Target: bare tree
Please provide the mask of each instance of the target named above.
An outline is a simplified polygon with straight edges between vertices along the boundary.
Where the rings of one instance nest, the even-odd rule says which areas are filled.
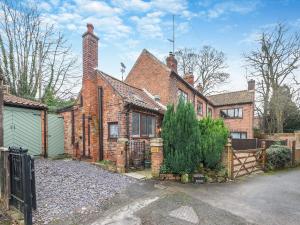
[[[193,73],[196,71],[197,61],[197,54],[195,49],[189,48],[184,48],[179,50],[175,53],[175,54],[178,64],[178,72],[184,75],[188,73]]]
[[[5,83],[10,86],[11,93],[16,95],[31,98],[38,97],[43,100],[47,93],[55,95],[63,91],[65,85],[69,85],[75,69],[77,60],[72,54],[70,48],[67,44],[66,40],[62,34],[55,29],[53,25],[49,25],[44,23],[36,5],[32,6],[28,6],[18,1],[10,0],[5,0],[0,3],[0,59],[0,73],[2,72]]]
[[[205,46],[198,52],[193,49],[185,48],[178,51],[175,54],[178,61],[178,70],[184,75],[189,72],[193,73],[196,77],[195,81],[195,85],[201,84],[203,90],[202,92],[207,95],[212,94],[217,86],[225,82],[229,78],[229,74],[224,71],[227,67],[225,54],[221,51],[219,51],[210,46]]]
[[[201,84],[203,89],[203,93],[206,94],[210,94],[214,91],[215,87],[223,83],[229,78],[229,74],[223,71],[227,68],[226,62],[225,64],[226,59],[225,54],[221,51],[219,51],[210,46],[204,46],[200,51],[197,58],[198,58],[197,63],[197,78],[195,81],[196,84]]]
[[[271,31],[267,30],[262,32],[258,41],[258,48],[245,56],[248,68],[250,69],[250,77],[254,78],[257,82],[258,102],[261,103],[261,109],[258,111],[261,113],[263,121],[263,125],[262,129],[265,131],[282,132],[283,126],[283,121],[282,117],[283,113],[283,105],[281,91],[282,86],[286,85],[296,94],[299,89],[296,86],[292,86],[291,80],[296,81],[293,83],[297,84],[297,78],[294,73],[298,67],[300,62],[300,38],[299,33],[290,33],[285,24],[279,24]],[[273,115],[275,115],[274,120],[268,120],[271,110]],[[274,104],[270,105],[271,97]]]

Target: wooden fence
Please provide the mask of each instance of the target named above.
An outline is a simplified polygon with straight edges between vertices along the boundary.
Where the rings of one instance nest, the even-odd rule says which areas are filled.
[[[270,146],[279,142],[281,145],[285,145],[285,147],[288,143],[287,140],[283,140],[279,141],[264,139],[232,139],[232,146],[234,150],[242,150],[253,149],[262,148],[262,144],[264,141],[266,149],[267,148],[271,147]]]

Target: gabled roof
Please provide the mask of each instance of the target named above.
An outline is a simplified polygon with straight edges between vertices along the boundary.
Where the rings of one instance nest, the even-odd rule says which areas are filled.
[[[160,64],[161,64],[164,69],[170,72],[170,75],[176,76],[174,77],[179,80],[185,85],[192,91],[197,95],[199,96],[211,104],[214,104],[211,101],[194,87],[181,77],[176,71],[172,70],[164,63],[157,58],[151,53],[148,50],[144,49],[143,50],[140,56],[144,54],[146,54],[150,56],[150,58],[151,58]],[[137,63],[138,59],[136,62]]]
[[[127,103],[129,103],[139,107],[154,111],[162,112],[166,109],[163,107],[148,95],[144,90],[134,87],[123,82],[101,71],[97,71],[99,75],[103,77],[112,87],[124,100]]]
[[[47,105],[44,104],[39,102],[23,98],[14,95],[8,94],[4,94],[4,99],[3,97],[4,103],[4,105],[17,106],[28,108],[39,109],[47,109]]]
[[[240,104],[253,103],[255,94],[253,90],[245,90],[241,91],[231,92],[214,95],[208,96],[208,98],[212,101],[215,106],[222,106]]]

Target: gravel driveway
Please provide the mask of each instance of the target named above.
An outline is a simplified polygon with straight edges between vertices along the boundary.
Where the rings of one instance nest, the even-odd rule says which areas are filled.
[[[108,172],[100,168],[89,163],[69,160],[57,160],[35,159],[36,175],[37,205],[37,209],[34,213],[34,222],[37,224],[46,224],[55,221],[60,221],[65,218],[71,217],[74,215],[86,215],[90,213],[98,212],[103,204],[109,199],[113,197],[115,194],[119,193],[131,184],[134,183],[134,180],[125,176],[119,174]]]

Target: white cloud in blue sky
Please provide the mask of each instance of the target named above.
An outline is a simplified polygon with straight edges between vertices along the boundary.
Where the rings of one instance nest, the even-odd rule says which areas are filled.
[[[292,0],[265,1],[261,0],[204,0],[200,1],[174,0],[49,0],[40,0],[39,6],[43,13],[46,22],[56,24],[58,29],[63,30],[73,47],[74,52],[81,58],[81,35],[86,29],[86,22],[94,23],[95,31],[100,38],[99,61],[100,69],[117,77],[121,77],[119,65],[121,61],[126,64],[128,73],[142,49],[146,48],[163,61],[171,49],[171,44],[166,40],[172,37],[172,14],[175,14],[176,28],[176,47],[190,47],[199,48],[207,43],[222,51],[227,55],[229,67],[228,71],[231,75],[230,82],[222,87],[228,90],[246,88],[246,82],[242,54],[248,51],[253,47],[258,34],[265,25],[286,22],[296,29],[300,29],[300,1]]]

